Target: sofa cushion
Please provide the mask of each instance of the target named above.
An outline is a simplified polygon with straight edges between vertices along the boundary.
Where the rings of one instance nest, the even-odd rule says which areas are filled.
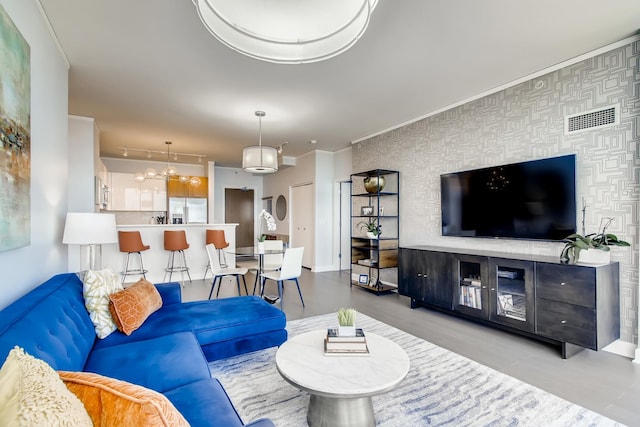
[[[87,372],[68,372],[60,371],[59,375],[69,389],[81,400],[90,416],[94,426],[99,427],[122,426],[173,426],[177,427],[189,425],[182,415],[166,397],[157,392],[137,385],[96,374]]]
[[[226,298],[213,301],[195,302],[182,304],[182,308],[194,322],[193,329],[202,345],[206,345],[213,342],[220,343],[272,331],[284,330],[286,323],[286,316],[281,310],[256,296],[242,296],[238,297]]]
[[[122,290],[123,288],[117,275],[108,269],[97,271],[89,270],[84,277],[83,296],[84,294],[85,306],[91,319],[95,326],[95,331],[98,338],[104,338],[117,329],[117,326],[112,317],[109,310],[109,295]]]
[[[286,340],[286,315],[276,307],[255,296],[243,296],[208,301],[198,301],[179,304],[166,305],[148,317],[142,326],[128,337],[117,331],[104,339],[96,342],[96,349],[128,342],[148,339],[168,334],[187,331],[194,331],[201,346],[205,347],[212,343],[219,344],[219,347],[229,347],[230,352],[222,357],[228,357],[242,353],[244,346],[232,344],[235,340],[250,341],[256,339],[264,344],[247,350],[251,351],[280,344]],[[265,341],[259,338],[263,335],[277,337],[275,341],[270,338]],[[221,357],[211,358],[207,352],[207,359],[213,360]]]
[[[185,417],[190,424],[195,425],[205,425],[213,427],[242,427],[243,423],[236,411],[226,392],[217,379],[213,379],[203,380],[181,386],[171,390],[166,391],[164,394]]]
[[[210,378],[210,372],[201,348],[192,332],[182,332],[158,337],[151,339],[95,349],[89,356],[84,370],[140,385],[161,392],[181,386],[198,380]]]
[[[45,362],[25,353],[21,348],[17,347],[11,350],[0,371],[0,424],[8,426],[18,425],[23,426],[55,425],[60,426],[81,426],[92,427],[92,422],[82,403],[74,394],[69,391],[56,372]]]
[[[119,330],[127,335],[138,329],[151,314],[159,309],[162,305],[162,299],[158,291],[153,284],[152,284],[145,279],[141,279],[130,287],[109,296],[109,311]]]
[[[17,344],[33,356],[44,361],[56,370],[81,370],[96,340],[94,327],[84,306],[82,291],[82,283],[75,274],[62,274],[53,277],[2,310],[0,317],[0,360],[4,360],[12,348]]]

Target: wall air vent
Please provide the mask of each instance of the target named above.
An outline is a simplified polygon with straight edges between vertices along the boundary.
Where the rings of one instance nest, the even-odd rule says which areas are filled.
[[[565,117],[565,134],[569,135],[584,131],[614,126],[619,124],[619,104],[577,114],[573,114]]]

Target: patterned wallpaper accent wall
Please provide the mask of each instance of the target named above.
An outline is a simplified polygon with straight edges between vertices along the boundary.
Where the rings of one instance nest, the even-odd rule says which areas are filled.
[[[611,232],[632,243],[632,248],[613,248],[612,260],[620,262],[621,340],[637,343],[638,290],[639,194],[640,158],[638,147],[640,140],[640,69],[640,41],[627,45],[465,104],[361,142],[353,146],[353,171],[357,172],[378,168],[400,170],[400,244],[404,246],[423,244],[502,251],[515,254],[533,254],[558,256],[564,244],[550,242],[442,237],[440,221],[440,174],[573,153],[577,155],[577,220],[580,231],[582,197],[587,203],[586,233],[595,232],[602,217],[615,217]],[[564,116],[615,104],[620,105],[620,125],[613,127],[585,131],[569,136],[564,134]],[[541,89],[534,88],[539,80],[545,84]]]

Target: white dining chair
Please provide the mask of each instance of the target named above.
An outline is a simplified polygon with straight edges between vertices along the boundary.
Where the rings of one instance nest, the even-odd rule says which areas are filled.
[[[253,294],[255,295],[256,288],[258,283],[260,273],[267,272],[278,271],[282,265],[284,244],[282,240],[264,240],[264,247],[265,251],[273,250],[282,251],[282,253],[272,254],[263,254],[263,266],[262,271],[259,271],[259,264],[258,260],[251,260],[237,261],[236,266],[244,267],[251,271],[255,271],[256,275],[254,282]]]
[[[266,272],[261,275],[261,295],[263,297],[266,280],[272,280],[277,282],[278,286],[278,294],[280,301],[280,307],[283,308],[283,285],[284,281],[294,281],[296,284],[303,308],[305,307],[298,279],[300,277],[302,270],[302,260],[304,249],[304,247],[298,247],[296,248],[288,248],[285,252],[280,270],[270,272]]]
[[[246,294],[248,295],[248,291],[246,283],[245,275],[248,271],[247,268],[221,268],[216,247],[212,244],[207,244],[206,247],[211,269],[213,274],[213,278],[209,298],[210,300],[217,281],[218,283],[218,290],[215,297],[218,298],[223,278],[227,276],[235,276],[237,284],[238,295],[241,295],[240,282],[240,276],[242,276]]]

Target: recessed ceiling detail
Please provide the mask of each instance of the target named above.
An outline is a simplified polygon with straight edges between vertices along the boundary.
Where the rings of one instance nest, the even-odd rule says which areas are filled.
[[[377,0],[192,0],[204,25],[218,40],[230,48],[250,57],[265,61],[284,64],[296,64],[322,61],[336,56],[353,46],[364,33],[369,23],[371,14],[377,5]]]

